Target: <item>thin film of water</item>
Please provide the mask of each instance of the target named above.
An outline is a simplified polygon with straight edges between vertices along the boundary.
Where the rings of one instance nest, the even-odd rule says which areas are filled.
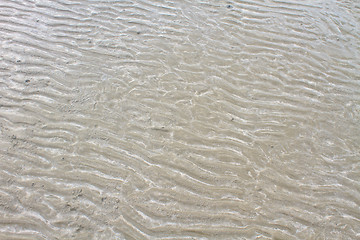
[[[291,0],[203,1],[140,0],[136,1],[98,1],[72,0],[38,1],[2,0],[0,7],[0,239],[360,239],[359,183],[360,133],[359,5],[356,1],[295,1]]]

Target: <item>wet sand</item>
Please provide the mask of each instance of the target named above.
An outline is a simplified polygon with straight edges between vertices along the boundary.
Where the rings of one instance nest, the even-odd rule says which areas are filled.
[[[360,164],[360,107],[359,4],[354,1],[254,1],[188,1],[142,0],[136,1],[2,0],[0,4],[0,239],[293,239],[360,239]]]

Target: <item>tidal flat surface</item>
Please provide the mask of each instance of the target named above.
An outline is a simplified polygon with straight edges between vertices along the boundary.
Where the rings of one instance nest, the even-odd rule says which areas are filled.
[[[97,0],[0,0],[0,239],[141,239],[220,239],[360,239],[360,2],[340,0],[247,0],[243,1],[201,0],[139,0],[135,1]]]

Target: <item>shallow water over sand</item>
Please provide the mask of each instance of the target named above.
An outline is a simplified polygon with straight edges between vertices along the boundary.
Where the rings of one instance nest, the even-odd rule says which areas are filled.
[[[141,0],[137,1],[1,0],[0,8],[0,239],[360,239],[360,109],[359,26],[360,6],[357,1],[270,1],[227,1],[203,0],[189,1]]]

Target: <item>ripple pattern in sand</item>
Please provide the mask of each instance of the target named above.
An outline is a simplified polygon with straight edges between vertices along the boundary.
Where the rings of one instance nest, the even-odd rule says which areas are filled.
[[[360,237],[360,185],[359,181],[360,137],[359,4],[354,1],[274,1],[249,0],[245,1],[187,1],[143,0],[134,1],[36,0],[2,0],[0,7],[0,239],[356,239]]]

